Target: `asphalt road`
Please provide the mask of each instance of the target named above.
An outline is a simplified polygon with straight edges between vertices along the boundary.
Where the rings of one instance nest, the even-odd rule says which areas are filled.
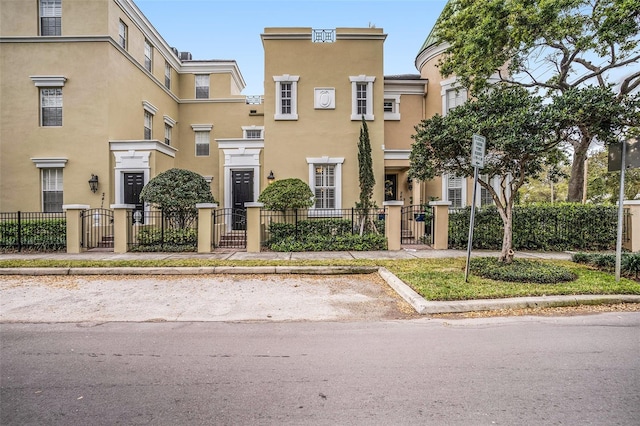
[[[613,313],[585,316],[549,318],[491,318],[468,320],[436,320],[295,322],[200,322],[73,324],[1,324],[0,423],[4,425],[308,425],[636,425],[640,423],[640,313]]]

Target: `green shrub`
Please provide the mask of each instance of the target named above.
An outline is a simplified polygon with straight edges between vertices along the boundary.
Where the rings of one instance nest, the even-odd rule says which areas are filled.
[[[615,247],[617,224],[617,207],[609,206],[569,203],[553,204],[545,203],[515,206],[513,214],[513,245],[515,250],[552,250],[556,251],[573,250],[611,250]],[[503,223],[495,206],[488,206],[476,210],[473,243],[473,249],[501,250],[503,232]],[[449,214],[449,247],[460,249],[467,247],[470,214],[470,207]]]
[[[567,268],[562,266],[544,262],[519,259],[514,259],[512,263],[508,264],[501,262],[496,258],[490,257],[481,257],[471,259],[470,264],[470,271],[479,276],[499,281],[531,283],[546,284],[552,284],[560,282],[566,282],[575,280],[577,276]]]
[[[264,203],[265,208],[271,210],[284,211],[288,209],[297,209],[311,207],[314,203],[313,198],[313,194],[307,183],[297,178],[288,178],[286,179],[278,180],[268,185],[258,197],[258,201]]]
[[[187,228],[183,229],[177,228],[168,228],[163,230],[159,228],[151,227],[139,229],[137,236],[137,244],[132,247],[130,251],[144,251],[148,252],[159,251],[177,252],[190,251],[196,251],[198,240],[197,229],[193,228]]]
[[[581,252],[573,254],[572,260],[577,263],[589,265],[606,272],[615,272],[616,254],[614,253],[585,253]],[[621,258],[620,273],[624,276],[637,278],[640,274],[640,253],[622,253]]]
[[[0,247],[5,248],[17,248],[19,243],[24,248],[41,251],[53,251],[64,250],[66,247],[66,219],[36,219],[32,220],[22,220],[20,223],[20,241],[18,241],[18,221],[14,220],[0,222]]]

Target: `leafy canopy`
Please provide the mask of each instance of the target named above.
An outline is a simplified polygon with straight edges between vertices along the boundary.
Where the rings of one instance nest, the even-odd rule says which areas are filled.
[[[277,180],[266,187],[259,196],[258,201],[264,203],[265,207],[270,210],[283,211],[290,209],[308,208],[314,204],[313,198],[313,194],[307,184],[298,178],[286,178],[288,179]]]
[[[194,172],[183,169],[173,168],[155,176],[145,185],[140,194],[140,200],[157,206],[166,216],[175,221],[176,225],[184,227],[197,215],[196,203],[211,203],[215,202],[208,183],[202,176]]]

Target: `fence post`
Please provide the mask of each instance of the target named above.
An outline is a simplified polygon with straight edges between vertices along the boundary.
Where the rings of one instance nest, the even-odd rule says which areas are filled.
[[[623,243],[624,248],[632,252],[636,252],[640,251],[640,200],[626,200],[623,204],[628,211],[629,217],[626,223],[628,225],[627,234],[628,238]]]
[[[387,208],[388,215],[387,213],[385,220],[385,235],[387,239],[388,250],[393,251],[401,250],[401,235],[402,237],[401,212],[404,201],[384,201],[383,206]]]
[[[114,210],[114,253],[126,253],[128,250],[128,222],[127,213],[134,210],[136,206],[129,204],[113,204],[109,206]]]
[[[433,220],[434,226],[433,245],[433,249],[442,250],[448,249],[448,221],[449,207],[451,206],[451,202],[447,201],[433,201],[429,202],[429,206],[433,207],[434,213]]]
[[[243,205],[247,208],[246,227],[246,249],[248,253],[256,253],[261,251],[261,229],[260,222],[261,218],[260,215],[261,209],[264,205],[263,203],[253,202],[247,202]]]
[[[197,203],[196,207],[198,210],[198,253],[210,253],[212,248],[213,210],[219,206],[215,203]]]
[[[82,219],[81,215],[83,210],[89,209],[90,205],[71,204],[73,205],[63,205],[62,207],[66,214],[66,239],[67,253],[80,253],[82,249]]]

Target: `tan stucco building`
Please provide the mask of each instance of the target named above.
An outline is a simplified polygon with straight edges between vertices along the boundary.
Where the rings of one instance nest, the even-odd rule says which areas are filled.
[[[277,179],[296,177],[308,183],[316,196],[316,208],[352,208],[359,197],[357,143],[364,115],[369,131],[376,184],[374,196],[379,206],[386,200],[403,200],[405,205],[428,202],[430,197],[466,204],[469,185],[447,177],[423,184],[406,179],[414,126],[425,118],[442,112],[467,98],[465,92],[454,92],[455,81],[442,81],[434,63],[444,47],[427,39],[415,62],[420,74],[385,76],[383,66],[385,33],[380,28],[338,28],[334,30],[315,30],[311,28],[266,28],[260,36],[264,50],[264,96],[243,96],[245,83],[235,60],[199,60],[168,45],[132,0],[0,0],[0,211],[57,211],[65,204],[84,204],[95,208],[118,204],[135,204],[144,209],[137,196],[143,185],[159,173],[174,167],[192,170],[210,180],[213,196],[222,207],[242,206],[246,201],[256,201],[270,174]],[[98,177],[98,189],[93,193],[87,182],[94,175]]]

